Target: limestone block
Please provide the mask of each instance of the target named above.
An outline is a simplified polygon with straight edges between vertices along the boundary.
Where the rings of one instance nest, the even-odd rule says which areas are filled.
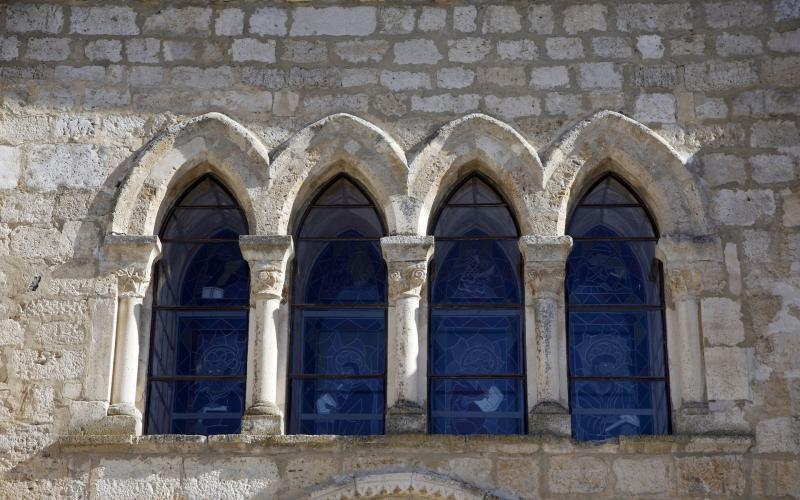
[[[23,305],[23,310],[26,315],[36,318],[47,319],[65,319],[85,316],[86,312],[86,306],[84,302],[77,300],[39,299],[35,299]]]
[[[547,475],[548,487],[551,493],[566,494],[585,494],[602,492],[608,487],[608,468],[606,463],[600,458],[584,456],[560,455],[550,457]]]
[[[122,58],[121,54],[122,48],[122,41],[118,40],[93,40],[95,41],[88,42],[85,47],[85,54],[88,59],[92,61],[100,61],[119,62]]]
[[[9,6],[6,15],[6,29],[10,32],[34,32],[59,33],[63,27],[64,21],[63,10],[61,6],[53,5],[32,5],[17,3]]]
[[[49,228],[45,229],[31,226],[18,226],[11,232],[9,248],[12,255],[22,256],[32,258],[43,258],[64,259],[69,256],[72,249],[70,242],[60,231],[54,228]]]
[[[186,41],[164,40],[162,46],[164,60],[170,62],[184,60],[190,61],[196,58],[194,42]]]
[[[336,87],[340,86],[341,76],[338,68],[317,69],[307,69],[294,67],[290,71],[288,80],[290,87],[311,88],[323,88]]]
[[[68,58],[70,54],[70,46],[71,40],[68,38],[34,38],[28,40],[26,55],[27,58],[39,61],[62,61]]]
[[[722,297],[708,297],[701,300],[701,318],[704,339],[711,345],[722,345],[733,346],[743,341],[745,336],[744,326],[741,319],[740,304],[736,301]]]
[[[473,6],[455,6],[453,10],[454,14],[454,30],[467,33],[474,32],[477,28],[475,21],[477,14],[477,9]]]
[[[663,57],[664,51],[665,49],[662,37],[658,35],[642,35],[637,37],[636,46],[639,53],[643,59],[659,59]]]
[[[387,7],[380,10],[380,19],[383,27],[381,32],[391,34],[407,34],[414,30],[416,10],[412,8],[395,8]]]
[[[85,354],[80,351],[65,350],[61,351],[52,351],[29,349],[13,351],[11,362],[17,376],[24,380],[61,380],[78,378],[82,376],[85,365]]]
[[[499,457],[496,462],[496,472],[497,484],[502,488],[523,499],[528,499],[539,498],[539,485],[540,465],[538,460],[529,458],[507,458]]]
[[[344,69],[341,73],[341,83],[342,87],[355,87],[378,84],[381,72],[376,68],[354,68],[352,69]],[[427,74],[424,75],[430,80]]]
[[[767,190],[719,190],[713,198],[711,208],[711,216],[722,224],[730,225],[747,226],[753,225],[761,216],[772,216],[775,212],[775,203],[773,191]]]
[[[695,96],[695,116],[699,119],[723,119],[727,117],[728,112],[728,108],[724,100],[720,98],[712,98]]]
[[[171,81],[175,84],[197,89],[229,88],[232,84],[233,80],[233,73],[231,67],[224,66],[212,68],[200,68],[181,66],[172,69]],[[261,57],[269,57],[269,46],[258,46],[267,53]],[[272,56],[274,59],[274,52]]]
[[[636,119],[645,123],[653,122],[666,123],[674,123],[676,120],[676,101],[674,95],[670,94],[643,94],[636,97],[635,110],[634,114]]]
[[[528,10],[528,17],[530,24],[530,28],[531,32],[543,35],[548,35],[552,33],[554,28],[554,16],[552,8],[550,5],[531,5]]]
[[[221,36],[233,36],[242,35],[244,28],[244,12],[238,8],[228,8],[219,11],[214,23],[214,33]]]
[[[0,169],[0,189],[12,189],[17,187],[21,175],[20,154],[20,149],[17,147],[0,145],[0,165],[3,165]]]
[[[462,114],[472,112],[478,109],[480,101],[480,96],[475,94],[464,94],[460,95],[444,94],[427,97],[417,96],[415,95],[411,97],[411,109],[417,111],[431,113],[458,113]]]
[[[757,2],[746,0],[739,1],[718,2],[704,3],[706,18],[706,22],[713,28],[748,27],[752,27],[760,25],[764,23],[766,18],[762,5]]]
[[[632,50],[627,39],[622,37],[606,36],[602,36],[592,38],[592,48],[594,55],[606,58],[629,58],[632,54]]]
[[[484,19],[482,29],[482,33],[513,33],[521,30],[521,17],[514,6],[498,5],[489,5],[484,12]]]
[[[55,345],[79,345],[84,342],[86,335],[86,330],[81,321],[60,321],[43,324],[37,334],[37,341],[43,346],[49,347]]]
[[[766,113],[778,115],[782,114],[789,115],[797,115],[800,111],[800,92],[786,89],[772,89],[764,92],[764,108]]]
[[[325,63],[328,59],[327,45],[323,42],[299,41],[284,41],[284,51],[281,57],[282,60],[305,64],[320,63]]]
[[[212,11],[210,8],[196,7],[185,7],[179,8],[169,7],[160,10],[154,14],[147,17],[144,22],[143,31],[146,34],[164,34],[169,36],[184,35],[206,35],[210,33],[210,23]]]
[[[354,111],[365,112],[368,108],[368,96],[364,94],[356,94],[354,95],[327,95],[307,97],[303,100],[303,105],[308,112],[331,114],[335,112]]]
[[[614,64],[609,62],[604,62],[600,63],[586,63],[578,65],[579,73],[578,83],[582,89],[618,89],[622,88],[622,76],[620,72]]]
[[[6,36],[0,36],[0,61],[10,61],[16,59],[19,55],[19,39],[15,36],[4,37]]]
[[[284,477],[287,484],[296,489],[302,488],[321,483],[327,480],[337,472],[337,464],[332,458],[317,458],[297,457],[289,460],[286,466]]]
[[[578,116],[584,113],[583,99],[581,95],[573,95],[561,93],[547,93],[545,100],[545,108],[549,114],[558,115],[564,115],[572,117]]]
[[[50,222],[55,200],[51,197],[41,195],[37,193],[28,193],[17,191],[13,193],[4,200],[0,209],[0,219],[7,223],[40,224],[44,224]]]
[[[257,67],[245,67],[240,69],[241,78],[243,82],[251,86],[262,87],[272,90],[283,89],[286,85],[286,75],[282,70],[274,69],[268,69]]]
[[[747,349],[732,347],[713,347],[705,349],[705,362],[708,398],[710,400],[731,400],[750,399]]]
[[[487,111],[491,114],[502,117],[506,119],[512,119],[531,116],[537,116],[541,114],[541,104],[539,99],[531,96],[509,97],[500,97],[492,95],[487,95],[484,99]]]
[[[128,106],[131,102],[131,97],[130,93],[127,89],[109,88],[102,88],[98,89],[86,89],[84,96],[84,109],[90,109],[124,107]]]
[[[506,67],[499,67],[487,66],[485,67],[478,67],[476,71],[477,79],[480,88],[484,88],[488,86],[511,87],[523,87],[527,86],[527,78],[525,70],[522,66]]]
[[[30,422],[36,424],[48,423],[53,421],[55,412],[54,389],[52,386],[37,384],[32,384],[27,386],[24,392],[20,412],[21,416]]]
[[[479,38],[466,38],[462,39],[452,40],[448,41],[448,60],[452,62],[471,63],[477,62],[483,60],[489,53],[491,49],[491,45],[488,40]]]
[[[755,84],[759,81],[759,77],[752,64],[747,61],[709,61],[700,63],[686,64],[684,76],[686,88],[690,90],[708,91],[713,90],[722,90],[748,87]]]
[[[189,498],[244,498],[259,497],[264,498],[273,496],[279,484],[279,476],[278,469],[274,461],[268,458],[256,457],[229,457],[224,459],[206,458],[190,458],[185,460],[183,465],[186,478],[183,487],[184,494]]]
[[[0,320],[0,346],[21,346],[24,339],[24,333],[22,327],[17,321],[10,319]]]
[[[800,454],[800,418],[793,416],[762,419],[756,425],[756,451],[759,453],[787,453]]]
[[[256,9],[251,15],[249,23],[249,32],[252,33],[267,36],[285,36],[287,32],[288,15],[285,9],[269,7],[262,7]]]
[[[774,21],[783,21],[787,20],[800,19],[800,2],[797,0],[773,0],[773,6],[775,13]]]
[[[474,71],[464,68],[458,67],[454,67],[450,68],[442,68],[438,70],[436,74],[437,82],[437,86],[441,88],[452,89],[459,89],[469,87],[473,82],[475,78],[475,74]]]
[[[723,57],[757,55],[763,52],[761,40],[757,36],[740,34],[723,33],[716,38],[716,49],[718,54]]]
[[[161,47],[160,40],[155,38],[144,38],[140,39],[130,39],[125,41],[126,56],[129,62],[148,63],[157,63],[159,60],[159,54]]]
[[[679,495],[721,495],[734,496],[744,494],[746,481],[744,467],[741,457],[735,456],[708,456],[704,457],[685,457],[677,459],[678,479],[677,486]]]
[[[396,43],[393,48],[394,54],[394,62],[397,64],[436,64],[443,58],[436,45],[432,40],[417,39]]]
[[[271,63],[276,62],[275,49],[275,40],[262,41],[255,39],[235,39],[231,47],[231,54],[234,61],[240,62],[253,61]]]
[[[616,489],[619,493],[630,495],[665,494],[669,492],[671,481],[669,462],[662,458],[646,458],[624,459],[620,458],[613,462],[613,468],[616,478]]]
[[[548,56],[552,59],[557,60],[573,59],[582,58],[584,55],[583,45],[580,38],[558,37],[546,38],[545,44]]]
[[[121,6],[97,7],[82,7],[74,6],[70,10],[71,33],[86,35],[139,35],[139,29],[136,23],[136,12],[133,8]]]
[[[60,65],[55,67],[55,77],[64,81],[80,81],[101,82],[105,82],[106,78],[106,68],[102,66],[98,65],[81,66],[77,67]]]
[[[400,91],[404,90],[425,89],[429,89],[432,87],[429,75],[425,73],[398,71],[382,71],[380,75],[380,83],[391,90]]]
[[[714,187],[730,183],[743,184],[746,182],[745,162],[737,156],[723,153],[711,153],[702,156],[703,172],[703,177],[708,185]]]
[[[564,11],[564,21],[563,25],[566,32],[571,35],[593,30],[600,31],[606,31],[607,27],[606,18],[608,11],[607,6],[600,4],[581,4],[567,7]]]
[[[782,32],[772,32],[767,43],[769,49],[778,52],[800,52],[800,28],[792,31]]]
[[[778,57],[766,60],[762,63],[761,78],[764,83],[795,88],[800,82],[800,57],[796,56],[790,57]]]
[[[447,461],[439,470],[439,471],[459,480],[464,481],[479,486],[487,485],[491,484],[491,480],[492,460],[485,458],[461,457],[463,458],[453,458]]]
[[[319,36],[323,35],[334,36],[364,36],[372,34],[376,30],[377,20],[376,7],[359,6],[357,7],[326,7],[322,8],[306,7],[301,7],[294,9],[292,23],[290,31],[290,36]]]
[[[96,126],[95,119],[90,116],[88,117],[63,114],[57,117],[53,126],[53,135],[58,138],[65,139],[69,141],[77,141],[93,137],[96,135]]]
[[[182,457],[144,457],[142,458],[102,458],[94,469],[92,474],[96,477],[92,484],[92,495],[98,498],[113,498],[117,500],[122,500],[148,498],[175,498],[180,490]]]
[[[783,120],[773,120],[769,121],[758,121],[752,125],[751,134],[750,145],[754,147],[770,148],[778,147],[794,147],[800,144],[800,134],[797,127],[793,121]]]
[[[616,7],[617,13],[617,26],[620,31],[645,31],[650,32],[672,30],[684,30],[692,28],[692,21],[694,13],[690,3],[638,3],[634,4],[623,4]]]
[[[420,14],[418,22],[418,30],[425,32],[433,32],[445,29],[447,20],[447,10],[442,8],[434,7],[423,7]]]
[[[772,459],[760,458],[753,459],[753,483],[752,490],[754,495],[763,495],[768,498],[797,496],[797,492],[800,491],[800,461],[793,457]]]
[[[531,61],[538,58],[538,49],[534,41],[530,40],[500,40],[497,45],[497,53],[501,60],[518,60]]]
[[[553,66],[551,67],[536,67],[532,70],[530,83],[531,87],[538,89],[550,89],[568,87],[570,83],[568,71],[566,66]]]
[[[353,63],[376,62],[380,62],[383,58],[389,47],[389,43],[384,40],[361,40],[357,41],[340,42],[335,45],[334,52],[344,61]]]

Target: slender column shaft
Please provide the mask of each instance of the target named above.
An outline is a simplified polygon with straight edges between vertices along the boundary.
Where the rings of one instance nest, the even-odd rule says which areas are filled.
[[[140,314],[143,298],[135,296],[121,296],[118,300],[118,313],[117,318],[115,352],[110,414],[122,414],[135,415],[139,413],[136,407],[136,396],[139,356],[139,338]]]

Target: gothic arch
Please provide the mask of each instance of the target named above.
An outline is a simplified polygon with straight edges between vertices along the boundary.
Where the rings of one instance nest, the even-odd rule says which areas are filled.
[[[542,188],[543,168],[537,152],[520,134],[507,124],[483,114],[471,114],[444,125],[436,134],[418,153],[411,162],[409,184],[409,195],[421,203],[415,230],[421,234],[425,232],[430,215],[440,200],[458,180],[470,170],[476,170],[493,180],[509,200],[519,221],[523,233],[530,233],[535,219],[535,201]]]
[[[662,234],[705,235],[709,230],[705,209],[706,205],[699,182],[686,167],[686,159],[655,132],[634,120],[612,111],[602,111],[579,123],[563,135],[549,151],[546,160],[545,200],[553,200],[549,212],[554,213],[557,234],[563,234],[569,210],[577,197],[603,173],[614,172],[629,182],[655,216]]]
[[[439,474],[420,472],[397,472],[393,473],[376,473],[357,476],[350,476],[345,479],[317,488],[310,493],[309,498],[316,500],[362,498],[372,499],[389,498],[420,498],[466,500],[481,500],[488,497],[489,492],[475,486]]]
[[[235,195],[245,212],[253,232],[258,232],[265,226],[264,219],[265,210],[259,206],[260,194],[265,188],[269,162],[267,149],[255,135],[239,123],[220,113],[215,112],[202,115],[187,121],[171,125],[152,140],[136,155],[130,172],[121,186],[111,217],[110,234],[151,235],[157,233],[159,220],[168,208],[165,200],[179,192],[198,176],[211,172],[218,176]]]
[[[349,114],[339,113],[324,118],[306,127],[293,136],[275,155],[270,170],[269,210],[273,215],[268,222],[268,232],[274,234],[288,234],[292,220],[320,187],[340,173],[346,173],[365,187],[384,215],[389,233],[401,232],[398,214],[400,202],[405,196],[408,168],[405,154],[398,144],[382,130],[370,122]]]

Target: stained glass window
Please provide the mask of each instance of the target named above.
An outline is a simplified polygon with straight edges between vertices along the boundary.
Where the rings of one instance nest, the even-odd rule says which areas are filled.
[[[435,248],[430,293],[430,348],[429,363],[430,425],[432,433],[453,434],[517,434],[525,431],[523,314],[518,231],[510,210],[498,192],[482,177],[474,174],[458,186],[439,212],[434,230]]]
[[[148,379],[146,432],[150,434],[217,434],[238,433],[244,408],[249,298],[249,268],[239,249],[238,236],[248,232],[246,219],[232,195],[213,177],[205,176],[191,186],[170,211],[161,233],[162,257],[156,267],[154,308]]]
[[[334,181],[318,195],[306,212],[297,233],[295,271],[293,291],[293,333],[292,338],[290,432],[304,434],[372,435],[384,433],[385,384],[386,302],[387,298],[386,267],[380,249],[380,237],[384,235],[382,223],[374,206],[363,192],[349,178],[342,176]]]
[[[669,433],[669,419],[665,327],[663,318],[662,275],[660,264],[655,257],[657,230],[642,203],[618,178],[609,175],[598,182],[584,195],[570,217],[568,232],[573,238],[574,245],[568,261],[566,282],[570,392],[573,435],[580,440],[600,440],[620,435]]]

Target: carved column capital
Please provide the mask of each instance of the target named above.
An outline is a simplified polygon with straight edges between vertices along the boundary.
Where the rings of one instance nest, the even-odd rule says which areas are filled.
[[[407,296],[419,297],[423,286],[427,279],[427,265],[433,251],[434,239],[430,236],[391,236],[381,238],[382,253],[387,262],[389,277],[389,294],[392,299]]]
[[[118,297],[143,297],[149,284],[153,264],[161,255],[161,244],[158,236],[112,235],[107,235],[104,242],[103,251],[103,267],[111,274],[117,277]]]
[[[388,262],[389,284],[389,294],[391,298],[395,298],[403,296],[414,296],[419,297],[421,293],[421,289],[427,278],[427,262],[423,261],[415,262]]]
[[[532,298],[557,298],[563,294],[566,261],[571,250],[573,239],[569,236],[522,236],[519,241],[519,248],[523,255],[525,263],[525,273],[526,285]]]
[[[281,299],[288,261],[293,254],[293,244],[292,237],[287,235],[270,235],[266,236],[242,235],[240,239],[240,248],[245,259],[249,262],[251,273],[251,296],[257,299]]]

